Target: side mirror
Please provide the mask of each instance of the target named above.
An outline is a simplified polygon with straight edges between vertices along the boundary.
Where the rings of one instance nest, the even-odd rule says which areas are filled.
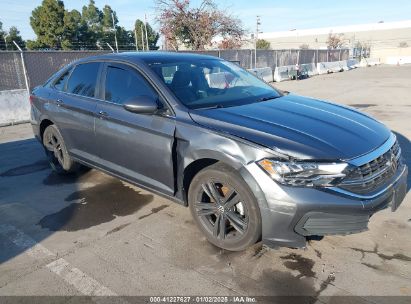
[[[127,111],[140,114],[155,114],[157,111],[159,107],[157,101],[153,97],[142,95],[144,96],[140,96],[134,97],[129,99],[124,102],[123,106]]]

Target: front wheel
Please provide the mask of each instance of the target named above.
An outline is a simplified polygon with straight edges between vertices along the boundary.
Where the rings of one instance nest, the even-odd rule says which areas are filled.
[[[55,125],[49,125],[45,130],[43,134],[43,145],[51,167],[53,170],[59,174],[64,174],[71,173],[78,170],[80,166],[79,164],[72,160],[67,151],[67,149],[63,139],[58,129]]]
[[[235,170],[221,163],[217,163],[200,171],[194,178],[190,186],[188,196],[190,209],[193,217],[200,229],[211,243],[221,248],[232,251],[241,251],[254,244],[261,236],[261,216],[257,201],[248,186]]]

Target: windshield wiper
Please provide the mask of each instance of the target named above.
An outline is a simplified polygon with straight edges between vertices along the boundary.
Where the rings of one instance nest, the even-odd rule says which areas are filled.
[[[275,99],[280,97],[282,96],[271,96],[267,97],[263,97],[257,100],[257,101],[262,102],[260,101],[265,101]]]
[[[217,104],[218,105],[207,106],[201,107],[197,107],[194,109],[214,109],[223,108],[225,107],[221,104]]]

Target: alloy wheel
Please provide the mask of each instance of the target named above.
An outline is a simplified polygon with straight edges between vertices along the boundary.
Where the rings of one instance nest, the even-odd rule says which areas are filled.
[[[197,215],[201,223],[214,238],[221,240],[232,240],[241,239],[247,231],[248,225],[248,211],[240,195],[232,186],[217,181],[209,180],[201,185],[201,189],[198,194],[198,198],[195,204],[196,215]]]
[[[64,157],[62,145],[57,135],[52,131],[51,131],[46,134],[46,140],[44,144],[46,148],[49,152],[53,153],[55,160],[56,158],[61,167],[64,163]]]

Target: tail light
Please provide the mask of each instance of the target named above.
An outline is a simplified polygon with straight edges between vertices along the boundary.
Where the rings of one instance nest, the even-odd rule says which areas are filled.
[[[30,95],[29,98],[30,105],[32,105],[34,100],[34,96],[32,95]]]

